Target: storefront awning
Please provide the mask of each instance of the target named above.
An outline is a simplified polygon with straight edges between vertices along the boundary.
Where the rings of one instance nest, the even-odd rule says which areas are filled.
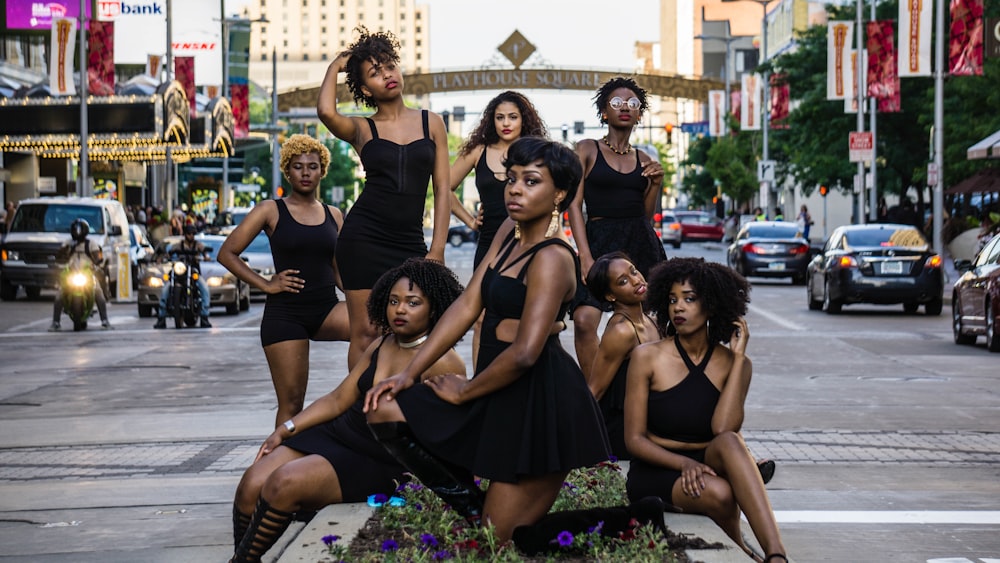
[[[984,139],[971,146],[967,150],[967,159],[971,160],[980,159],[1000,158],[1000,131],[997,131]]]
[[[966,194],[986,192],[1000,192],[1000,168],[986,168],[976,173],[948,189],[946,193],[951,195],[960,194]]]

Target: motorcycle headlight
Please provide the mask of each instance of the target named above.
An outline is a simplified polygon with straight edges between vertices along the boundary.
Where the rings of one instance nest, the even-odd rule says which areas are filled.
[[[155,277],[149,277],[146,282],[149,287],[156,288],[162,288],[164,284],[163,278]]]
[[[79,273],[74,273],[69,276],[67,281],[70,286],[76,288],[84,288],[87,284],[87,277],[85,274],[77,272]]]
[[[219,287],[223,285],[224,281],[223,277],[219,276],[209,276],[206,281],[207,285],[211,287]]]
[[[173,265],[173,270],[176,275],[184,275],[187,270],[187,266],[182,262],[177,261]]]

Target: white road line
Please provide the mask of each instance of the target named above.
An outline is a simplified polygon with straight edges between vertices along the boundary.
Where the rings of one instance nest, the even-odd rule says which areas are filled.
[[[804,330],[804,327],[796,323],[788,321],[787,320],[760,307],[749,305],[748,309],[754,312],[754,314],[762,316],[788,329],[796,331],[800,331]]]
[[[775,515],[779,523],[805,523],[888,524],[950,524],[973,525],[991,525],[1000,524],[1000,511],[775,511]]]

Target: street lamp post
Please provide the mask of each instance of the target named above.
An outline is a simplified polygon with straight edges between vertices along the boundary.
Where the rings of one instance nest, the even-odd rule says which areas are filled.
[[[729,32],[729,22],[726,20],[726,35],[720,36],[701,34],[694,36],[694,39],[705,40],[725,41],[725,59],[723,71],[724,75],[723,79],[725,86],[724,115],[725,116],[723,124],[724,132],[728,132],[728,122],[730,111],[731,96],[730,92],[731,58],[731,44],[741,38],[731,36]]]

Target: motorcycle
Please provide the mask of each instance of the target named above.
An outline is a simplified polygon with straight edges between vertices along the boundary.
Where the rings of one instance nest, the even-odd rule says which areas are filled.
[[[60,294],[58,298],[62,300],[63,308],[72,321],[74,331],[86,330],[88,318],[92,315],[95,299],[95,278],[90,265],[86,263],[81,263],[74,265],[67,265],[62,269],[60,281]]]
[[[175,250],[171,252],[172,262],[163,278],[169,287],[166,303],[166,316],[174,319],[175,328],[192,327],[198,321],[201,309],[201,297],[197,283],[200,276],[198,253],[194,251]]]

